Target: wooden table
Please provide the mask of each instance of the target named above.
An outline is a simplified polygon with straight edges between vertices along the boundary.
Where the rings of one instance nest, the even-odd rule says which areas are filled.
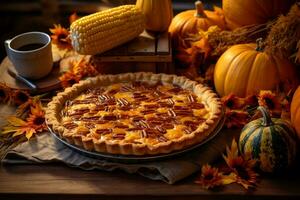
[[[199,200],[212,199],[244,199],[242,200],[251,199],[270,199],[274,200],[279,199],[300,199],[300,186],[299,173],[295,174],[291,173],[287,175],[275,178],[265,177],[262,178],[256,190],[247,192],[239,186],[235,184],[229,185],[217,191],[204,190],[200,186],[193,183],[195,176],[188,178],[173,185],[169,185],[159,181],[153,181],[134,174],[128,174],[118,171],[113,172],[93,171],[84,171],[58,164],[49,164],[45,165],[8,165],[0,167],[0,199],[11,199],[24,200],[28,199],[33,200],[37,199],[74,200],[91,200],[95,199],[99,200],[103,199],[107,200],[118,199],[126,200],[127,199],[142,200],[151,199],[181,199],[190,200],[195,199]]]

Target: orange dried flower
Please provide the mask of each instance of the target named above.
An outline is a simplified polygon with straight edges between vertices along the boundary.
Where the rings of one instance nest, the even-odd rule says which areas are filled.
[[[35,133],[45,131],[46,129],[45,118],[45,114],[42,108],[41,103],[39,100],[35,99],[36,100],[31,101],[30,113],[28,118],[25,120],[19,118],[15,116],[11,116],[7,118],[8,125],[4,126],[2,133],[4,135],[11,134],[11,137],[15,137],[23,135],[29,140]]]
[[[36,132],[34,128],[30,126],[29,125],[27,122],[21,119],[14,116],[11,116],[7,118],[8,125],[7,125],[3,127],[3,131],[1,132],[3,135],[12,134],[12,137],[16,137],[21,135],[25,135],[27,139],[30,139],[35,132]]]
[[[237,142],[233,139],[231,146],[231,148],[227,147],[226,150],[227,155],[223,155],[223,157],[232,174],[228,175],[233,179],[239,184],[240,184],[246,189],[248,189],[255,186],[257,182],[258,174],[254,171],[254,167],[256,166],[257,161],[252,159],[248,156],[243,157],[238,154]]]
[[[192,61],[191,55],[189,51],[187,49],[179,47],[177,50],[177,55],[176,53],[175,57],[177,60],[178,61],[184,65],[187,66],[191,65]]]
[[[53,44],[56,44],[58,48],[63,49],[72,49],[71,41],[70,37],[70,33],[69,32],[66,28],[62,27],[59,23],[58,25],[54,24],[54,28],[50,29],[50,31],[52,34],[51,36]]]
[[[74,13],[69,16],[69,23],[71,24],[78,19],[79,19],[79,17],[75,11]]]
[[[270,110],[280,110],[281,108],[280,104],[277,98],[276,94],[275,94],[271,91],[265,90],[261,90],[258,96],[258,102],[260,106],[263,106],[269,109]]]
[[[33,102],[33,104],[30,109],[31,113],[27,119],[29,125],[33,127],[37,132],[40,132],[46,130],[45,117],[45,113],[43,109],[40,101],[35,101],[37,102]]]
[[[221,98],[221,100],[223,104],[226,108],[233,109],[240,109],[245,106],[245,102],[243,98],[240,98],[233,94],[231,94],[226,96],[225,96]]]
[[[73,61],[71,64],[70,70],[75,74],[81,76],[81,77],[90,76],[94,76],[98,74],[99,74],[95,67],[93,65],[89,60],[89,58],[87,58],[84,56],[78,61]]]
[[[235,110],[226,110],[225,115],[226,119],[225,124],[227,128],[241,128],[248,123],[248,122],[250,118],[249,113],[245,111]]]
[[[14,90],[11,95],[11,102],[17,105],[20,105],[26,103],[28,100],[29,102],[30,96],[30,94],[26,91],[18,90]]]
[[[244,102],[246,106],[255,107],[259,106],[258,105],[258,99],[256,95],[251,95],[246,97],[245,96]]]
[[[10,99],[11,89],[9,87],[2,83],[0,83],[0,102],[6,102]]]
[[[218,168],[212,167],[209,165],[207,164],[202,166],[201,173],[200,177],[194,182],[201,185],[206,189],[209,189],[213,188],[217,186],[221,186],[223,182],[222,179],[222,172],[221,174],[218,170]]]
[[[81,80],[81,76],[79,75],[74,74],[74,73],[69,71],[69,72],[64,73],[63,75],[59,77],[60,80],[63,88],[66,88],[71,86],[76,83],[77,83]]]

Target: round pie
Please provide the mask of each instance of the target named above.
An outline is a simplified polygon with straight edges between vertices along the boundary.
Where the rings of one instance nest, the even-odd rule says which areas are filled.
[[[48,108],[46,112],[46,120],[49,127],[61,138],[72,144],[79,146],[89,151],[93,151],[105,153],[128,155],[148,155],[169,153],[174,151],[181,150],[204,141],[210,136],[217,125],[221,117],[221,104],[219,99],[216,94],[207,87],[190,80],[186,78],[173,75],[145,73],[128,73],[117,75],[104,75],[88,79],[80,82],[60,93],[48,104]]]

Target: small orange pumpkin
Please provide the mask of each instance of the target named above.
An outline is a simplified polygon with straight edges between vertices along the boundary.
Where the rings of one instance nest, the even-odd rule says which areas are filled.
[[[215,87],[219,95],[222,96],[228,95],[232,93],[238,96],[243,97],[255,94],[261,90],[276,90],[280,84],[288,82],[292,86],[298,86],[298,78],[295,66],[285,58],[280,58],[277,56],[268,54],[264,52],[261,46],[261,41],[257,44],[241,44],[233,46],[223,53],[217,62],[215,67],[214,78]]]
[[[169,31],[174,42],[174,40],[178,40],[178,37],[183,37],[183,38],[189,35],[189,34],[193,34],[198,33],[200,29],[206,31],[211,26],[216,25],[223,30],[224,28],[225,30],[225,22],[223,14],[222,9],[215,7],[215,11],[210,11],[204,10],[203,5],[201,1],[196,1],[195,4],[196,9],[194,10],[188,10],[180,13],[174,17],[169,28]]]
[[[170,24],[172,20],[173,16],[172,1],[170,0],[137,0],[136,5],[143,12],[146,17],[146,30],[156,32],[162,32],[167,31]]]
[[[291,120],[294,127],[298,135],[299,140],[300,138],[300,86],[299,86],[296,91],[293,97],[291,105]]]
[[[225,19],[227,25],[230,29],[234,29],[242,26],[254,24],[260,24],[265,23],[270,20],[276,18],[278,15],[286,13],[295,1],[296,0],[222,0],[222,7],[224,11]]]

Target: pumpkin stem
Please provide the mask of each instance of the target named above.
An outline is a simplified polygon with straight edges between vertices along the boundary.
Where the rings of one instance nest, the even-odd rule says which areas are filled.
[[[207,18],[207,16],[204,11],[203,3],[200,1],[196,1],[195,4],[196,11],[195,16],[198,17],[203,18]]]
[[[258,38],[256,41],[256,46],[257,44],[256,48],[256,51],[263,51],[264,47],[263,49],[263,39],[262,38]]]
[[[269,114],[269,113],[265,107],[261,106],[260,105],[257,109],[262,113],[263,117],[263,121],[262,125],[266,127],[267,126],[273,125],[273,122]]]

